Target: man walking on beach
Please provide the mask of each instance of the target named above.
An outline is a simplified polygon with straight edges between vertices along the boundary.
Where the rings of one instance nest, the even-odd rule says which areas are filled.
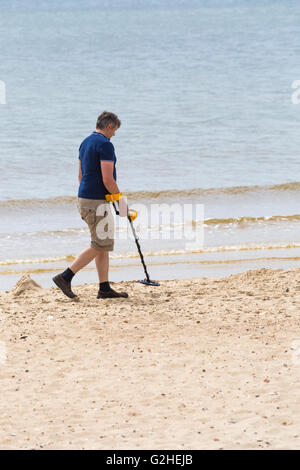
[[[82,218],[88,225],[91,236],[91,244],[89,248],[85,249],[67,269],[53,278],[54,283],[61,289],[64,294],[70,298],[76,297],[71,288],[71,282],[75,274],[95,259],[99,280],[99,290],[97,298],[106,298],[129,297],[126,292],[117,292],[111,288],[108,280],[109,262],[109,251],[113,251],[114,245],[114,225],[110,207],[105,198],[106,194],[112,194],[117,201],[121,196],[116,180],[116,158],[113,145],[110,141],[122,123],[114,113],[104,111],[97,119],[96,130],[81,143],[79,150],[79,174],[78,209]]]

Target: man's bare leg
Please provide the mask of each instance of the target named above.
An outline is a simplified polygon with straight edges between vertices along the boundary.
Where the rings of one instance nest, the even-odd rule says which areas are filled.
[[[98,298],[109,298],[128,297],[128,294],[124,292],[117,292],[111,288],[108,281],[109,263],[109,251],[102,251],[95,257],[95,261],[97,269],[99,280],[99,287]]]
[[[128,294],[124,292],[115,292],[110,286],[108,281],[109,259],[109,255],[108,251],[100,251],[90,247],[81,253],[67,270],[53,278],[53,280],[57,286],[61,289],[64,294],[71,298],[77,297],[71,290],[71,282],[74,275],[88,264],[94,259],[96,264],[99,280],[99,290],[97,298],[105,298],[128,297]]]
[[[107,251],[98,251],[98,253],[96,257],[95,258],[95,262],[98,274],[99,279],[99,283],[108,282],[109,261],[109,252]]]
[[[78,297],[74,293],[71,288],[71,282],[74,276],[79,270],[83,268],[88,264],[98,255],[99,251],[91,247],[89,247],[80,254],[70,267],[66,269],[63,273],[59,274],[53,278],[54,283],[61,289],[64,294],[70,298]]]
[[[70,270],[75,274],[80,270],[90,263],[99,253],[99,250],[97,250],[91,247],[89,247],[81,253],[80,254],[74,262],[70,266]]]

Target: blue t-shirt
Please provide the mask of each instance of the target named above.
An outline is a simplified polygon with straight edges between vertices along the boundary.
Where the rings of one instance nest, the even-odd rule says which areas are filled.
[[[116,181],[116,158],[113,144],[111,143],[109,139],[99,132],[94,132],[82,142],[79,148],[79,158],[81,162],[82,177],[78,193],[78,197],[90,199],[105,199],[105,195],[109,193],[109,192],[104,185],[101,170],[101,161],[110,161],[114,162],[113,176]]]

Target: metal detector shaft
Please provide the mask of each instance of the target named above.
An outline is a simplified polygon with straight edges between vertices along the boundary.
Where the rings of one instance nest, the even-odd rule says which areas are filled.
[[[133,233],[138,250],[141,260],[143,266],[147,281],[150,283],[150,278],[145,264],[144,259],[136,233],[132,222],[130,216],[127,216],[128,219]]]
[[[129,215],[127,217],[129,221],[133,234],[138,250],[140,257],[146,276],[146,280],[150,283],[150,278],[145,264],[144,259],[139,242],[133,224]],[[114,201],[113,204],[116,214],[119,215],[119,211],[116,206]]]

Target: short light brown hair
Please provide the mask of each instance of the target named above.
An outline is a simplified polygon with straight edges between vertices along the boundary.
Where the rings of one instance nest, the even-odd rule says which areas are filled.
[[[96,125],[96,129],[105,129],[108,124],[113,124],[114,126],[119,128],[121,126],[121,122],[116,114],[112,113],[113,112],[103,111],[98,117]]]

